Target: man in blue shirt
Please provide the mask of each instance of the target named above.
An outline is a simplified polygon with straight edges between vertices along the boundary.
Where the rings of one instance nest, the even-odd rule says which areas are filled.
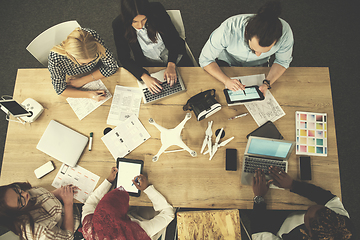
[[[283,20],[278,18],[281,11],[280,2],[269,2],[261,7],[256,15],[252,14],[242,14],[231,17],[226,20],[213,32],[203,48],[199,60],[200,66],[218,80],[224,83],[227,88],[233,91],[244,90],[244,86],[237,79],[232,79],[224,74],[216,61],[224,61],[230,66],[241,66],[245,67],[266,65],[271,55],[275,54],[275,60],[266,78],[259,89],[265,94],[267,89],[282,75],[289,66],[292,59],[292,51],[294,42],[292,31],[288,23]]]

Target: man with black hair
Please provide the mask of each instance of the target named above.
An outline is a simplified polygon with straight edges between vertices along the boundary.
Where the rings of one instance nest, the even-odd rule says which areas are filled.
[[[252,240],[266,239],[277,240],[315,239],[338,240],[344,240],[355,239],[353,235],[354,228],[348,213],[345,209],[339,198],[330,192],[312,184],[294,180],[285,172],[279,168],[275,167],[270,167],[270,174],[273,179],[269,181],[266,181],[263,171],[259,169],[256,172],[253,180],[254,204],[251,219]],[[276,220],[275,216],[266,210],[266,204],[264,198],[269,188],[270,182],[276,186],[281,188],[290,189],[290,191],[298,194],[316,202],[316,205],[311,206],[305,211],[298,211],[288,215],[281,225],[276,226]]]
[[[199,58],[200,66],[210,74],[225,85],[229,89],[233,91],[244,90],[244,87],[240,81],[232,79],[224,74],[219,66],[241,66],[245,67],[260,66],[267,66],[271,55],[275,54],[275,60],[266,78],[259,89],[266,95],[266,90],[271,88],[270,86],[282,75],[289,66],[292,59],[292,52],[294,41],[292,31],[288,23],[279,18],[281,11],[281,7],[279,1],[270,1],[260,8],[257,14],[242,14],[231,17],[224,21],[210,36],[203,48]]]

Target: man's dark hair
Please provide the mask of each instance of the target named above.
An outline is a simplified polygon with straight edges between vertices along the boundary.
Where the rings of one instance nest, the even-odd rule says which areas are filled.
[[[279,18],[281,11],[281,6],[279,1],[269,1],[263,6],[259,9],[257,14],[249,18],[247,25],[245,29],[245,35],[246,43],[254,37],[257,37],[259,41],[259,45],[263,47],[267,47],[278,41],[282,35],[282,24]]]

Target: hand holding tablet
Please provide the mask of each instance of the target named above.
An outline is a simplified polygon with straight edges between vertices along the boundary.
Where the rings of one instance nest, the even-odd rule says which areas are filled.
[[[137,160],[122,158],[118,158],[117,161],[117,165],[118,173],[116,177],[116,187],[122,186],[129,194],[131,196],[139,197],[140,195],[140,191],[144,187],[146,188],[148,184],[146,177],[141,174],[144,162],[141,160]],[[139,177],[138,178],[137,182],[135,182],[136,177]]]

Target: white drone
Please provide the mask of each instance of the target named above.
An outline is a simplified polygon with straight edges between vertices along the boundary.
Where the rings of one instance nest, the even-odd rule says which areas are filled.
[[[190,149],[182,140],[181,134],[182,130],[183,129],[185,124],[191,117],[191,113],[187,113],[184,119],[179,125],[172,129],[167,129],[159,125],[151,118],[149,119],[149,123],[153,125],[160,131],[161,135],[161,141],[162,145],[160,149],[157,154],[153,156],[152,161],[155,162],[157,161],[159,157],[163,152],[167,153],[170,152],[185,151],[185,150],[189,152],[191,156],[196,157],[197,153],[193,150]],[[178,146],[183,149],[169,151],[164,151],[169,147],[174,145]]]

